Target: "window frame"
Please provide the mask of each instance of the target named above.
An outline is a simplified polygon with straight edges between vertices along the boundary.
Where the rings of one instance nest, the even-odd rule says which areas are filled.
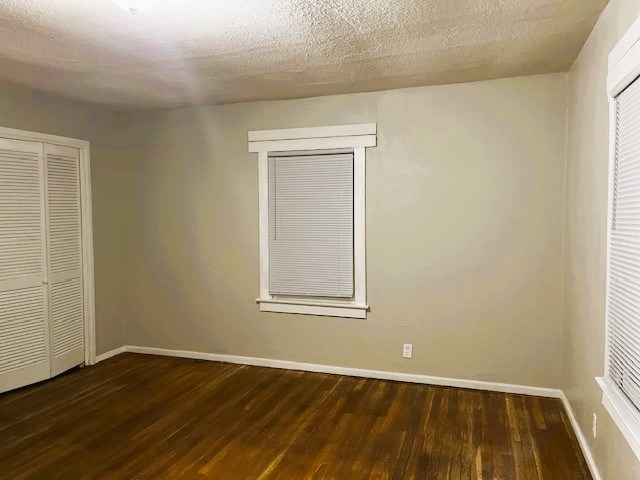
[[[625,89],[640,77],[640,17],[634,23],[610,53],[608,60],[607,93],[609,105],[609,121],[608,192],[607,226],[605,304],[605,333],[604,376],[595,378],[603,393],[602,404],[624,436],[636,456],[640,461],[640,411],[627,397],[611,378],[609,374],[610,368],[609,313],[611,237],[613,205],[612,194],[616,149],[616,98]]]
[[[366,148],[377,146],[377,123],[362,124],[252,131],[248,131],[248,143],[249,153],[258,153],[259,217],[260,276],[260,296],[254,300],[260,305],[260,311],[365,319],[369,308],[366,295],[366,263],[365,180]],[[305,297],[273,297],[269,291],[269,230],[268,201],[268,159],[270,155],[300,151],[322,151],[340,149],[352,149],[354,158],[354,299],[344,300],[336,300]]]

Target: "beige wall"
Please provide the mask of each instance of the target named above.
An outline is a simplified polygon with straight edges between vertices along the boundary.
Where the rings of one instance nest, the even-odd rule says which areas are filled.
[[[608,138],[608,108],[606,91],[607,55],[640,12],[640,3],[636,0],[612,0],[605,10],[569,74],[569,115],[565,273],[564,379],[563,387],[570,401],[582,430],[589,443],[603,479],[628,480],[640,478],[640,464],[608,414],[601,405],[602,393],[593,378],[603,374],[604,355],[605,271],[607,212]],[[598,415],[598,439],[593,439],[591,433],[591,420],[593,411]]]
[[[91,156],[93,199],[94,246],[96,297],[97,350],[100,354],[122,345],[124,336],[123,325],[125,302],[126,298],[121,282],[126,264],[124,246],[120,241],[122,233],[126,231],[126,206],[124,198],[128,186],[132,186],[126,173],[128,165],[120,160],[118,151],[115,147],[115,133],[118,123],[115,114],[84,104],[65,100],[23,87],[0,81],[0,126],[59,135],[91,141]]]
[[[128,154],[139,175],[139,194],[136,202],[138,230],[130,237],[135,259],[130,270],[131,313],[126,322],[126,344],[265,357],[325,364],[552,387],[561,386],[562,290],[566,108],[566,74],[555,74],[465,84],[309,99],[170,110],[126,115]],[[372,310],[366,320],[260,313],[254,301],[259,288],[257,159],[246,151],[248,130],[364,122],[378,122],[378,147],[367,151],[367,228],[368,300]],[[401,355],[402,342],[414,343],[414,359],[405,361]]]

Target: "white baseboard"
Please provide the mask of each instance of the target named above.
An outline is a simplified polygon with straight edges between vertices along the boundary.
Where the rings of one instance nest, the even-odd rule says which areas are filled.
[[[576,419],[570,403],[563,391],[561,397],[561,399],[579,443],[584,456],[592,476],[594,480],[601,480],[601,477],[599,473],[594,459],[585,437]]]
[[[200,352],[133,346],[125,346],[124,350],[128,352],[197,359],[247,365],[341,375],[398,381],[421,384],[444,386],[538,396],[556,398],[562,398],[562,391],[558,389],[510,384],[430,376],[425,375],[354,368],[289,361],[256,357],[250,357]]]
[[[95,364],[96,363],[97,363],[108,359],[125,352],[126,347],[122,346],[124,347],[119,347],[96,356]]]

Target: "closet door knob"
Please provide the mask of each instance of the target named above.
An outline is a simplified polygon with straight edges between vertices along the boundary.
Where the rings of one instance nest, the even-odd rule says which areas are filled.
[[[48,278],[44,277],[46,278],[43,278],[42,283],[44,284],[48,284]]]

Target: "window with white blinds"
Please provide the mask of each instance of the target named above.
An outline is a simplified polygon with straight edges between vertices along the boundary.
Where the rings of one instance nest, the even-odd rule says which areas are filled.
[[[350,298],[354,296],[354,152],[340,153],[269,156],[268,162],[269,260],[269,292],[275,296],[288,296]]]
[[[640,411],[640,81],[636,80],[615,98],[615,147],[612,174],[609,243],[608,302],[607,314],[608,342],[608,375],[612,381],[636,407]]]
[[[366,150],[377,145],[377,124],[358,124],[248,131],[248,152],[257,153],[259,213],[259,281],[260,293],[256,300],[261,312],[367,319],[368,309],[366,287]]]

